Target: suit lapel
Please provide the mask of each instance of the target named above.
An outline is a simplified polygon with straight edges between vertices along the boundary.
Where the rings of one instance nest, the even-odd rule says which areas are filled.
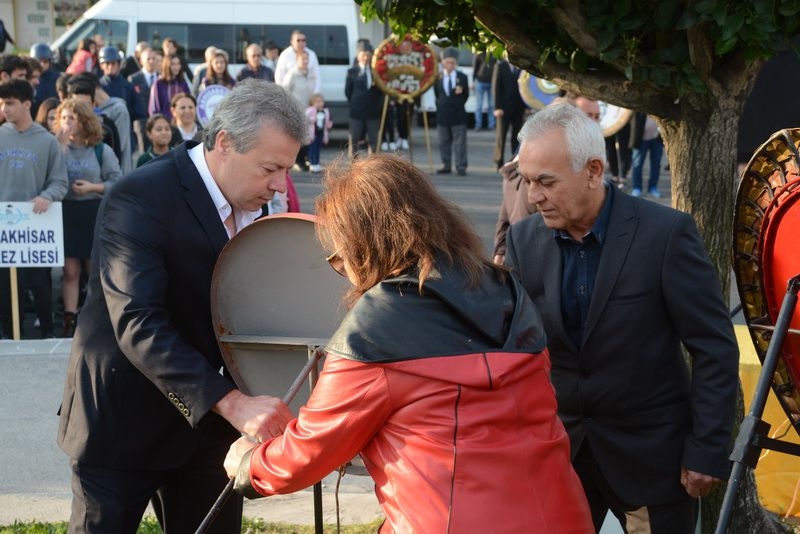
[[[532,251],[531,262],[541,265],[542,285],[545,297],[544,306],[547,311],[542,313],[551,318],[555,327],[554,331],[547,332],[549,336],[558,336],[568,346],[577,351],[577,349],[569,336],[565,333],[561,308],[562,264],[563,263],[560,249],[553,234],[553,230],[545,226],[543,220],[539,219],[536,226],[536,245]]]
[[[207,236],[217,256],[229,239],[224,226],[220,220],[220,216],[196,167],[189,157],[187,148],[191,148],[198,143],[187,142],[175,149],[181,184],[185,189],[183,195],[189,208],[195,216],[199,224]]]
[[[627,257],[638,223],[634,206],[630,197],[617,191],[611,186],[608,191],[613,195],[605,243],[604,243],[597,272],[586,325],[583,338],[586,339],[597,322],[619,277],[621,269]]]

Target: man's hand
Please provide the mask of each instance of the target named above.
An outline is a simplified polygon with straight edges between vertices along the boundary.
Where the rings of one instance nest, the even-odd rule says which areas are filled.
[[[681,471],[681,483],[684,487],[689,495],[694,498],[703,497],[707,496],[713,486],[721,482],[718,478],[682,468]]]
[[[51,201],[40,196],[32,198],[33,209],[33,213],[38,214],[43,213],[47,211],[51,204]]]
[[[503,110],[501,109],[496,109],[493,111],[493,115],[498,118],[503,116]]]
[[[518,175],[518,156],[515,156],[512,160],[504,164],[498,171],[501,176],[506,180],[510,180],[515,179]]]
[[[257,445],[257,444],[247,437],[241,437],[231,445],[224,461],[224,467],[227,473],[230,478],[235,478],[241,463],[242,458],[246,453]]]
[[[281,435],[289,421],[295,418],[287,405],[280,399],[269,396],[262,396],[252,397],[244,394],[238,390],[232,390],[213,407],[214,411],[222,416],[243,434],[252,438],[259,442]]]

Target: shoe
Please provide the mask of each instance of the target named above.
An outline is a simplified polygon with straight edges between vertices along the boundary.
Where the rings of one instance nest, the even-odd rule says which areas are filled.
[[[63,327],[61,335],[62,338],[69,338],[73,337],[75,331],[76,325],[76,313],[70,312],[64,312],[63,317]]]
[[[318,164],[314,165],[311,165],[310,171],[313,173],[318,173],[322,172],[322,166]]]
[[[389,149],[389,145],[387,142],[383,142],[380,147],[381,149],[381,151],[388,151]]]
[[[403,138],[400,138],[399,141],[398,145],[400,149],[404,150],[408,150],[409,149],[409,145],[407,139]]]
[[[388,146],[390,152],[391,151],[395,151],[397,150],[397,146],[394,142],[390,142]]]
[[[435,171],[437,175],[446,174],[451,174],[451,172],[452,172],[450,168],[441,168]]]
[[[464,169],[460,169],[456,171],[459,176],[465,176],[466,174],[466,170]]]
[[[631,192],[631,196],[637,197],[641,197],[642,195],[642,190],[638,188],[634,188]]]
[[[292,170],[296,172],[300,172],[302,169],[302,167],[298,164],[296,163],[292,166]]]
[[[648,193],[651,197],[656,198],[656,199],[661,198],[661,193],[656,189],[650,189]]]

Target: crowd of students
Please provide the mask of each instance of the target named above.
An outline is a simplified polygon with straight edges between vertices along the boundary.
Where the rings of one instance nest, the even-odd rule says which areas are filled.
[[[48,203],[62,201],[66,259],[62,279],[62,328],[53,327],[52,269],[23,269],[19,290],[23,297],[20,313],[31,300],[37,316],[38,333],[23,331],[23,337],[72,337],[90,262],[95,217],[103,194],[128,172],[155,159],[187,140],[202,142],[203,126],[199,119],[197,96],[210,86],[219,85],[230,89],[247,77],[281,84],[307,108],[309,144],[296,168],[320,173],[320,146],[326,144],[332,123],[319,84],[319,63],[313,51],[305,48],[305,35],[297,29],[283,54],[275,43],[251,44],[245,50],[247,64],[233,77],[229,72],[229,53],[213,46],[206,49],[206,62],[192,71],[175,39],[164,38],[159,49],[141,41],[127,58],[116,46],[107,45],[100,34],[81,41],[64,73],[58,70],[50,47],[44,43],[33,44],[28,54],[6,54],[0,57],[0,148],[4,163],[15,177],[0,184],[0,201],[28,201],[42,196]],[[12,337],[9,273],[5,270],[0,275],[0,339]],[[31,131],[36,134],[36,150],[57,148],[58,155],[47,154],[48,168],[31,168],[29,173],[18,170],[32,163],[8,155],[29,151]],[[265,215],[301,209],[291,179],[286,195],[277,195],[264,209]]]

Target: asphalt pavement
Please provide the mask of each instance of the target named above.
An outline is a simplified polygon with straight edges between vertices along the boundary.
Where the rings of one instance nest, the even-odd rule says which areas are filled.
[[[0,390],[0,448],[2,456],[0,463],[0,525],[12,524],[15,520],[65,521],[69,516],[70,472],[68,457],[55,444],[58,420],[56,413],[60,402],[71,340],[67,339],[0,341],[0,374],[3,378],[3,386]],[[468,136],[469,168],[466,176],[432,174],[431,178],[440,192],[463,209],[490,251],[496,218],[501,199],[500,180],[492,160],[494,131],[469,131]],[[305,491],[293,496],[278,497],[251,502],[245,506],[245,515],[262,518],[268,521],[285,521],[313,524],[313,518],[310,491]],[[369,522],[380,514],[369,477],[348,475],[344,478],[340,493],[343,523]],[[438,147],[435,129],[427,136],[420,126],[412,130],[412,161],[428,173],[439,167]],[[293,178],[301,200],[301,210],[310,214],[314,198],[320,191],[321,175],[294,171]],[[345,131],[335,130],[329,147],[323,148],[323,165],[337,156],[344,145]],[[334,477],[328,477],[324,482],[325,521],[335,522],[333,502]],[[665,204],[670,203],[670,182],[668,172],[662,170],[659,189],[663,196],[658,201]],[[603,530],[604,534],[621,532],[615,520],[610,519]],[[58,269],[54,273],[54,295],[60,293]],[[29,312],[25,329],[32,335],[35,331]]]

